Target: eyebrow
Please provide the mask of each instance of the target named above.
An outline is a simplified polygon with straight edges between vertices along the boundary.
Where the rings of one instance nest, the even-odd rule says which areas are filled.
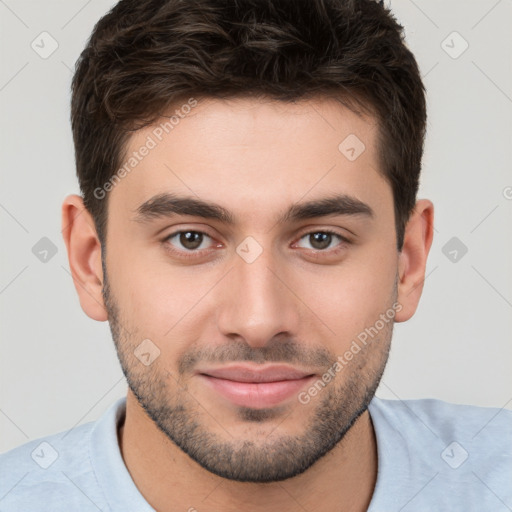
[[[175,215],[187,215],[216,220],[228,225],[235,225],[235,218],[230,211],[218,204],[198,199],[193,197],[179,196],[169,193],[163,193],[152,197],[139,206],[135,211],[134,221],[144,223],[161,218],[171,217]],[[356,198],[345,194],[335,194],[327,197],[300,203],[293,204],[276,222],[281,223],[289,223],[307,219],[332,215],[347,215],[351,216],[362,215],[373,219],[374,213],[370,206]]]

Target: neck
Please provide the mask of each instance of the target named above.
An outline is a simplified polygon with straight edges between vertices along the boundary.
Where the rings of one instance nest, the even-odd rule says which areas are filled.
[[[119,427],[118,435],[122,456],[135,484],[148,503],[158,512],[192,511],[211,512],[221,510],[225,512],[235,512],[242,510],[249,512],[277,511],[286,512],[301,510],[331,512],[349,511],[353,512],[366,511],[370,503],[377,476],[377,448],[373,426],[367,410],[362,414],[340,442],[328,453],[302,474],[283,481],[262,484],[231,481],[210,473],[194,461],[163,434],[140,406],[132,393],[128,391],[125,423]]]

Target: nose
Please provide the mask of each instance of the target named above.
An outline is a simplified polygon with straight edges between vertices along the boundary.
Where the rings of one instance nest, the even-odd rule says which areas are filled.
[[[222,295],[216,308],[218,328],[223,335],[235,339],[243,339],[246,343],[255,348],[264,346],[277,335],[295,337],[300,324],[300,303],[292,291],[293,286],[287,273],[272,255],[271,250],[264,250],[256,260],[250,263],[235,255],[234,266],[223,286]]]

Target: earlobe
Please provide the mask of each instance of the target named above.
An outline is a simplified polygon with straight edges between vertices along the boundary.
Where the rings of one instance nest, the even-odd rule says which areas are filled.
[[[432,245],[433,233],[434,207],[431,201],[424,199],[417,202],[405,229],[404,242],[399,258],[398,265],[398,302],[402,305],[402,309],[395,315],[395,321],[402,322],[411,318],[416,310],[422,293],[428,254]]]
[[[101,245],[97,235],[92,217],[84,206],[82,198],[76,194],[66,197],[62,205],[62,233],[67,250],[70,269],[74,284],[77,291],[82,309],[90,318],[100,321],[106,321],[108,316],[102,296],[103,276],[101,261]]]

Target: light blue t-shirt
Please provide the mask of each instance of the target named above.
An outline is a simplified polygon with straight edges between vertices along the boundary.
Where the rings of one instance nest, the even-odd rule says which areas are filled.
[[[454,404],[432,399],[399,401],[374,398],[368,409],[376,432],[378,458],[378,476],[369,511],[374,512],[448,511],[475,512],[510,512],[512,508],[512,411]],[[118,444],[117,426],[125,414],[126,398],[117,401],[97,420],[64,432],[35,440],[0,455],[0,512],[36,512],[127,511],[147,512],[154,511],[137,489],[123,461]]]

